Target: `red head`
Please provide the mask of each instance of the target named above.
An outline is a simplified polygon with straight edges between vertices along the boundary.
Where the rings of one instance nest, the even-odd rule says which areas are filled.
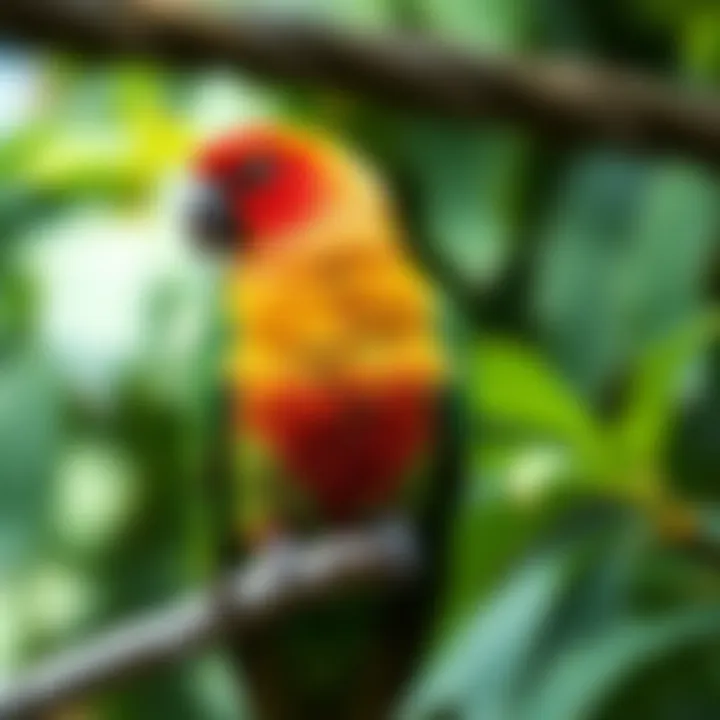
[[[232,132],[212,142],[201,152],[196,165],[196,172],[203,186],[203,197],[194,215],[195,231],[210,243],[230,249],[243,247],[260,248],[272,244],[277,237],[310,221],[318,215],[327,197],[330,180],[319,159],[317,142],[296,132],[268,126],[261,126]]]

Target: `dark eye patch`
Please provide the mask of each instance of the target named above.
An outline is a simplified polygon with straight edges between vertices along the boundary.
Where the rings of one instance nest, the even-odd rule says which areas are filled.
[[[247,159],[239,166],[233,180],[233,184],[237,187],[243,190],[254,190],[267,184],[276,176],[278,169],[277,162],[271,156],[265,155],[259,155]]]

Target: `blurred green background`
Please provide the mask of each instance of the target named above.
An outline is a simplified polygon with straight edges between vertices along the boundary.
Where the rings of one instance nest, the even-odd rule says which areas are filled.
[[[456,350],[465,363],[472,412],[471,463],[455,528],[450,579],[432,650],[399,713],[402,717],[484,720],[581,720],[594,718],[711,719],[720,717],[720,552],[700,557],[680,551],[630,500],[641,496],[697,505],[704,537],[720,542],[720,359],[715,308],[720,221],[717,181],[709,170],[673,159],[636,158],[607,147],[565,147],[505,127],[419,118],[335,93],[265,85],[226,72],[177,73],[133,63],[99,65],[25,49],[8,41],[0,46],[0,677],[3,681],[39,657],[207,580],[211,527],[203,507],[199,471],[203,387],[198,375],[214,315],[213,269],[192,253],[182,225],[187,154],[195,142],[216,130],[261,117],[307,123],[361,149],[391,180],[405,205],[413,237],[466,321],[476,323]],[[412,28],[479,49],[559,52],[636,67],[692,85],[713,86],[720,69],[720,5],[709,0],[298,0],[269,3],[280,11],[317,16],[353,27]],[[54,714],[58,719],[235,718],[243,698],[218,655],[212,653]]]

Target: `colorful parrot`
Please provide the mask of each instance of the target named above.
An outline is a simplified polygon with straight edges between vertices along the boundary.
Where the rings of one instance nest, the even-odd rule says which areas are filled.
[[[416,267],[383,184],[360,159],[327,139],[300,129],[267,125],[238,129],[210,142],[199,154],[194,168],[202,194],[191,216],[196,239],[227,257],[225,380],[221,392],[228,408],[218,432],[226,435],[231,461],[222,502],[230,516],[226,536],[227,560],[234,563],[276,542],[374,522],[396,514],[413,518],[426,543],[426,583],[411,593],[372,593],[337,599],[299,612],[235,644],[259,719],[335,720],[384,718],[418,655],[436,587],[459,453],[454,445],[453,412],[448,401],[451,373],[439,323],[439,305],[430,283]]]

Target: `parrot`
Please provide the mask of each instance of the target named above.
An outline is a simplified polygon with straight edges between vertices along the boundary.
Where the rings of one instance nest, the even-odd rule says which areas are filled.
[[[232,653],[245,680],[254,717],[264,720],[374,720],[389,717],[425,646],[438,598],[461,456],[452,367],[441,325],[442,301],[407,243],[400,215],[381,176],[357,153],[316,130],[270,122],[235,127],[207,140],[196,153],[191,170],[198,192],[190,214],[191,235],[203,250],[221,256],[223,321],[217,423],[211,433],[223,458],[211,474],[222,537],[220,566],[231,565],[286,542],[374,524],[395,516],[409,519],[422,541],[424,569],[422,580],[407,590],[357,592],[293,611],[273,625],[231,640]]]

